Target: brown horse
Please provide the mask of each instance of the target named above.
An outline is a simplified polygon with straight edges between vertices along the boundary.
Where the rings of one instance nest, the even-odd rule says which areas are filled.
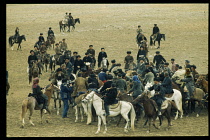
[[[31,119],[32,115],[35,109],[36,110],[40,110],[41,119],[41,123],[42,123],[43,113],[43,104],[41,104],[39,105],[37,101],[34,97],[30,96],[23,100],[22,105],[22,112],[21,114],[22,124],[21,128],[24,128],[25,122],[25,120],[24,119],[27,111],[29,108],[30,113],[29,116],[29,120],[30,124],[34,126],[34,124]],[[47,111],[49,114],[50,115],[51,113],[48,108]],[[45,121],[48,123],[48,120]]]
[[[44,63],[46,72],[47,72],[48,63],[49,65],[50,63],[50,54],[47,54],[43,56],[43,59],[42,63]]]
[[[201,75],[200,75],[197,80],[195,84],[197,86],[195,87],[199,87],[206,93],[208,93],[208,81],[206,81],[204,77]]]
[[[52,47],[53,44],[53,48],[54,50],[55,38],[55,37],[51,35],[47,37],[46,45],[50,50]]]
[[[148,94],[144,92],[136,98],[133,102],[135,104],[139,102],[142,102],[143,104],[144,109],[145,113],[145,114],[147,117],[147,119],[145,123],[144,122],[144,126],[146,125],[149,120],[149,127],[147,133],[151,132],[150,131],[151,120],[153,120],[153,126],[157,129],[159,129],[162,124],[162,117],[158,116],[157,110],[157,106],[155,102],[153,101],[155,100],[149,99]],[[171,123],[171,119],[170,115],[172,106],[173,104],[175,108],[177,106],[172,102],[168,100],[165,101],[168,101],[168,105],[167,108],[163,109],[161,109],[161,114],[162,114],[167,118],[168,122],[168,127],[166,129],[167,131],[172,124]],[[157,117],[159,117],[160,124],[158,128],[155,124],[155,122]]]

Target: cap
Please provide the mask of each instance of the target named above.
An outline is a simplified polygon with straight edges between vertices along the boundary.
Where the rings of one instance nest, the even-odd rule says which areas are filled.
[[[115,60],[111,60],[111,63],[115,63],[117,61]]]
[[[172,58],[171,61],[175,61],[176,60]]]
[[[107,79],[113,79],[113,77],[110,73],[108,76],[107,74]]]
[[[40,35],[43,35],[43,33],[40,33]]]
[[[161,51],[156,51],[156,54],[159,54],[160,52]]]
[[[51,27],[48,28],[51,29]]]
[[[191,68],[192,66],[195,70],[196,68],[196,66],[195,65],[191,65]]]
[[[93,45],[89,45],[89,47],[93,47]]]
[[[31,50],[30,49],[30,53],[35,51]]]
[[[189,60],[185,60],[185,62],[190,63],[190,61]]]
[[[101,48],[101,50],[104,49],[106,48]]]
[[[127,51],[127,54],[131,54],[131,51]]]

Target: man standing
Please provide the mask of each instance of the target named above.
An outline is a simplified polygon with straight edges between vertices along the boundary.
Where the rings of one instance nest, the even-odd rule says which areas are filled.
[[[103,57],[107,58],[107,55],[104,48],[101,48],[101,52],[99,52],[98,59],[98,67],[100,67],[102,59],[103,59]]]
[[[73,70],[72,66],[73,66],[69,60],[68,56],[66,59],[65,57],[65,62],[67,74],[68,78],[66,79],[70,80],[70,77]]]
[[[163,62],[167,62],[166,61],[162,55],[161,55],[159,51],[156,51],[156,54],[153,59],[153,63],[155,64],[156,62],[156,69],[158,70],[159,69],[159,65],[165,63]]]
[[[171,62],[172,65],[171,70],[174,74],[176,70],[176,66],[175,59],[174,60],[172,57]]]

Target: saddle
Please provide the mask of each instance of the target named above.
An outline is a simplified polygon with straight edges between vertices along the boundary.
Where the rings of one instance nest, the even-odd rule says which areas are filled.
[[[174,93],[168,93],[170,94],[165,94],[165,97],[169,98],[173,96]]]
[[[28,96],[28,97],[32,97],[31,96],[35,98],[39,106],[40,105],[44,103],[44,99],[42,97],[38,96],[37,95],[33,93],[29,93]]]

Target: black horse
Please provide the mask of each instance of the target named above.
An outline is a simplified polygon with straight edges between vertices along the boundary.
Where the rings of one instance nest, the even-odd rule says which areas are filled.
[[[12,47],[15,42],[16,44],[17,42],[18,46],[17,50],[19,50],[19,47],[21,51],[21,45],[20,45],[22,42],[22,40],[26,41],[25,35],[20,35],[22,36],[18,36],[17,41],[16,43],[15,41],[15,37],[14,36],[10,36],[9,38],[9,42],[10,48],[11,46],[13,51],[13,47]]]
[[[158,41],[158,45],[157,49],[160,48],[160,42],[163,37],[164,42],[165,40],[165,34],[163,34],[157,33],[157,36],[155,40],[154,39],[154,35],[151,35],[150,38],[150,46],[152,46],[154,44],[155,47],[155,41]],[[154,41],[154,42],[153,43],[153,41]]]
[[[70,26],[73,26],[72,31],[75,29],[75,24],[78,22],[80,25],[80,19],[78,18],[74,19],[73,20],[74,20],[74,24],[72,24],[72,20],[71,19],[68,20],[68,24],[63,24],[62,21],[59,21],[60,31],[60,33],[62,29],[63,33],[65,31],[65,27],[68,27],[68,31],[66,32],[70,32]]]

